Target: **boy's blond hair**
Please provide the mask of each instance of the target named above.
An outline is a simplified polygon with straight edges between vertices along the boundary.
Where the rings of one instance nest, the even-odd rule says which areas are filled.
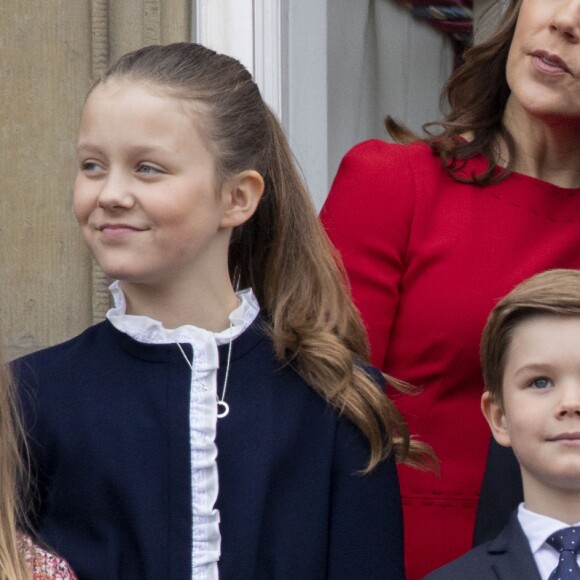
[[[536,275],[526,280],[517,286],[497,304],[489,316],[482,335],[480,347],[480,359],[486,389],[495,401],[502,406],[503,396],[502,386],[507,357],[514,330],[522,321],[535,316],[580,316],[580,270],[564,269],[554,269]]]

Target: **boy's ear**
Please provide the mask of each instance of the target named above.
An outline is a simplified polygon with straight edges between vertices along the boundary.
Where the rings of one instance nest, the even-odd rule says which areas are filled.
[[[256,170],[246,170],[237,174],[226,181],[222,188],[222,197],[224,205],[224,209],[221,224],[221,228],[233,228],[243,224],[250,219],[256,210],[259,202],[264,192],[265,186],[262,176]]]
[[[505,447],[511,447],[511,440],[508,429],[507,430],[504,411],[498,401],[493,397],[489,391],[485,391],[481,399],[481,409],[491,429],[493,436],[497,443]]]

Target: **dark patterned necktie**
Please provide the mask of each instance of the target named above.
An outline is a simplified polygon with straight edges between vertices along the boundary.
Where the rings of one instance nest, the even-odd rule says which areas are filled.
[[[559,562],[554,571],[550,575],[548,580],[580,580],[580,568],[577,563],[577,553],[580,549],[580,527],[568,527],[557,531],[548,538],[546,542],[560,552]]]

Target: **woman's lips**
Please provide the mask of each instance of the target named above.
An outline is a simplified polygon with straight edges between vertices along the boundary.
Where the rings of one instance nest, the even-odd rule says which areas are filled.
[[[565,61],[557,55],[548,53],[544,51],[535,51],[532,55],[532,62],[536,69],[544,73],[552,75],[570,74],[570,71]]]

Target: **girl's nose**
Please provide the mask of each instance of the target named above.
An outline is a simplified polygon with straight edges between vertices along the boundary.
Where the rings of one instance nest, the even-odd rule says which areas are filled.
[[[112,171],[103,182],[102,187],[98,196],[98,206],[104,209],[112,210],[115,209],[128,209],[134,205],[135,199],[131,191],[130,184],[128,180]]]

